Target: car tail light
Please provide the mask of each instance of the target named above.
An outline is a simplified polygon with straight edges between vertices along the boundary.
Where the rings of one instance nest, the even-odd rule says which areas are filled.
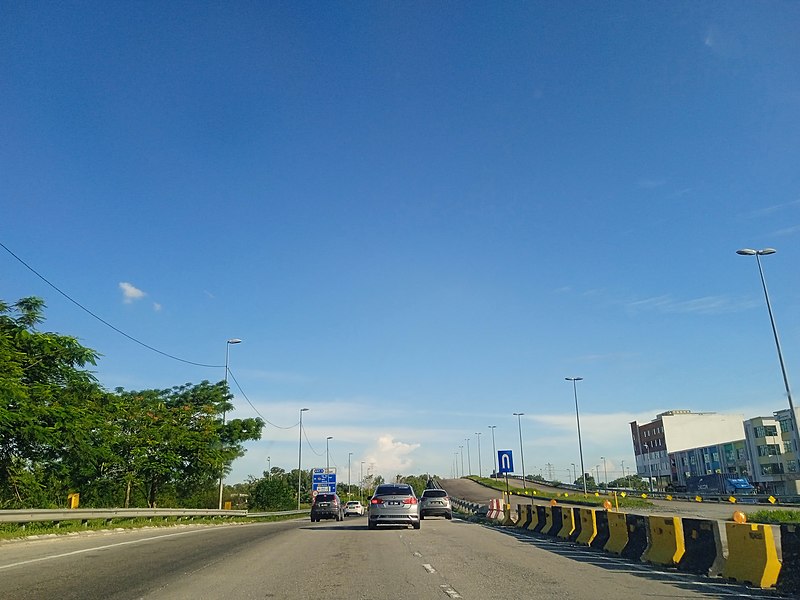
[[[403,504],[409,504],[413,505],[417,504],[417,498],[413,497],[408,497],[403,500]]]
[[[384,501],[380,498],[372,498],[371,500],[371,504],[382,504],[383,502]]]

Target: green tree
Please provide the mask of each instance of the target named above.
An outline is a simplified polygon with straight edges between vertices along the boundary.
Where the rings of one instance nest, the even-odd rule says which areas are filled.
[[[44,300],[30,296],[10,305],[0,300],[0,507],[49,506],[65,502],[66,496],[61,495],[70,482],[65,476],[68,466],[62,463],[64,456],[82,444],[83,431],[90,430],[93,415],[88,412],[85,399],[101,392],[93,375],[83,367],[96,364],[96,352],[79,344],[76,338],[35,329],[43,320]]]

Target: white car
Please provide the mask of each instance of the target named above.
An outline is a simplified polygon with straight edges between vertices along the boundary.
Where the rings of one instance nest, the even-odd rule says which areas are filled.
[[[345,506],[344,515],[346,516],[353,515],[357,515],[362,516],[365,511],[364,506],[358,501],[348,501]]]

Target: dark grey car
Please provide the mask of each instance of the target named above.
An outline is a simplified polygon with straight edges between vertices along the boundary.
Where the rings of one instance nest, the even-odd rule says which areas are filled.
[[[342,521],[344,517],[343,507],[338,495],[330,493],[320,493],[314,499],[311,509],[311,521],[313,522],[332,518],[338,521]]]
[[[423,519],[427,516],[441,516],[447,519],[452,519],[452,508],[451,503],[446,491],[442,489],[425,489],[422,494],[419,500],[420,506],[420,518]]]
[[[419,503],[412,487],[406,484],[382,484],[377,487],[373,496],[370,501],[368,513],[368,529],[374,529],[379,525],[400,525],[411,526],[415,529],[420,529]]]

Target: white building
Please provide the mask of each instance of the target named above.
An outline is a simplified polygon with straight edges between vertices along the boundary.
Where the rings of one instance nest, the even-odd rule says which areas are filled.
[[[771,493],[780,494],[800,494],[800,466],[798,458],[797,438],[794,432],[794,428],[789,408],[775,412],[771,417],[755,417],[744,422],[746,446],[749,458],[752,465],[752,480]],[[796,421],[800,420],[800,411],[795,409]]]

